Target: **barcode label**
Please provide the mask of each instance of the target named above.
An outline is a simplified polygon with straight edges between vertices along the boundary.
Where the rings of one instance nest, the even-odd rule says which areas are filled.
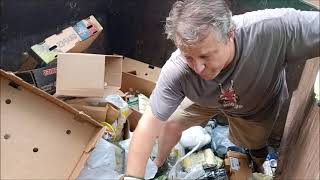
[[[237,158],[231,157],[230,158],[230,165],[232,170],[239,171],[240,169],[239,160]]]

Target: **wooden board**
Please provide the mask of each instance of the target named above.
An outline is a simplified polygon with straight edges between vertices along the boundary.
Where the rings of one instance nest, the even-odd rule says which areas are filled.
[[[320,6],[320,1],[318,0],[303,0],[301,1],[307,4],[317,8],[318,10]]]
[[[276,179],[306,178],[317,179],[319,178],[319,107],[311,106],[312,110],[310,112],[310,103],[312,90],[319,67],[320,57],[308,60],[303,71],[298,87],[293,93],[289,109],[280,149],[280,155],[276,175]]]

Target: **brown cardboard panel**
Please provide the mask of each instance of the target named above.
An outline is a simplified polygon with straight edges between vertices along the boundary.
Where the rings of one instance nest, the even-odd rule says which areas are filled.
[[[129,89],[129,88],[133,88],[134,90],[138,90],[145,95],[149,97],[151,94],[156,85],[155,82],[150,81],[130,73],[127,73],[123,72],[122,75],[122,82],[121,89],[124,93],[130,90]]]
[[[106,85],[108,86],[115,87],[119,89],[121,87],[122,75],[122,61],[123,57],[122,56],[110,55],[106,55],[105,58],[105,74],[104,79],[107,84]]]
[[[104,96],[105,92],[104,88],[110,88],[119,89],[121,85],[122,60],[122,56],[113,56],[92,54],[74,53],[60,53],[58,56],[56,91],[57,95],[73,96],[84,97],[99,97]]]
[[[57,53],[62,52],[81,52],[88,48],[90,45],[97,37],[103,29],[93,16],[89,16],[91,17],[79,21],[76,25],[68,27],[57,34],[55,34],[47,38],[42,42],[38,44],[33,45],[31,48],[31,53],[37,60],[43,61],[47,64],[53,61],[57,58]]]
[[[90,38],[83,41],[81,41],[77,42],[73,48],[66,52],[75,53],[82,52],[89,48],[91,45],[98,37],[101,33],[101,31],[98,31],[97,33],[90,37]]]
[[[144,79],[144,78],[136,76],[136,75],[129,73],[122,72],[122,85],[120,91],[121,89],[124,93],[125,92],[129,91],[129,88],[132,88],[139,91],[143,94],[149,97],[155,87],[156,83],[152,81]],[[138,123],[138,122],[142,116],[143,115],[139,112],[131,108],[132,112],[128,117],[129,122],[130,120],[130,131],[134,131]]]
[[[79,168],[84,164],[78,163],[86,159],[86,155],[94,146],[98,138],[102,136],[104,128],[87,115],[80,113],[76,110],[63,102],[30,85],[13,75],[0,70],[1,84],[1,179],[69,179],[75,168]]]
[[[89,106],[76,104],[72,104],[70,105],[80,111],[82,111],[86,114],[93,118],[94,119],[99,122],[104,122],[106,119],[108,107],[109,106],[105,107],[101,107]]]
[[[156,82],[160,74],[161,68],[150,65],[136,60],[125,57],[124,56],[123,65],[123,72],[131,72],[135,71],[137,76],[150,81]]]
[[[139,112],[133,109],[132,110],[131,108],[132,112],[128,117],[129,118],[127,118],[129,122],[130,120],[130,131],[133,132],[138,124],[138,123],[142,116],[142,113]]]
[[[66,52],[73,48],[76,44],[77,42],[81,41],[81,39],[77,34],[73,27],[68,27],[58,34],[55,34],[45,39],[45,43],[49,45],[49,47],[51,47],[58,44],[63,39],[67,39],[69,40],[68,43],[64,43],[64,45],[62,46],[58,46],[60,47],[59,51],[64,52]],[[69,38],[67,37],[70,37],[73,36],[76,38]]]
[[[91,91],[93,95],[98,95],[103,94],[104,83],[105,60],[103,55],[82,54],[78,53],[58,53],[57,76],[57,88],[56,93],[60,95],[79,96],[84,96]]]
[[[108,124],[113,124],[115,120],[116,121],[118,119],[120,111],[114,106],[110,104],[108,104],[107,107],[108,107],[107,112],[106,122],[110,123]]]

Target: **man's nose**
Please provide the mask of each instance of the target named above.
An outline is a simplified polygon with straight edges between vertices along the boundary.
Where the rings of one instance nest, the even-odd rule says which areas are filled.
[[[205,67],[205,65],[201,63],[196,63],[194,68],[196,73],[199,74],[200,74],[204,71]]]

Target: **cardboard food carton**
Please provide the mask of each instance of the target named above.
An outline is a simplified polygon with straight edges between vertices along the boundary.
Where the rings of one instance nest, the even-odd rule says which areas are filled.
[[[99,23],[94,16],[91,16],[78,22],[76,25],[68,27],[61,32],[53,35],[47,38],[42,42],[38,44],[33,45],[28,52],[28,56],[23,64],[19,70],[20,71],[33,69],[40,64],[48,64],[53,61],[57,59],[57,54],[61,52],[82,52],[88,48],[92,43],[99,35],[103,29]]]
[[[14,74],[27,82],[52,95],[55,93],[56,89],[56,73],[57,71],[56,64],[50,64],[48,66],[32,70],[28,71],[17,72]]]
[[[155,87],[156,83],[150,80],[144,79],[146,78],[138,77],[135,72],[128,73],[124,72],[122,74],[122,81],[121,88],[120,90],[124,92],[128,92],[130,88],[137,90],[148,97],[150,96],[152,92]],[[132,112],[128,117],[127,119],[129,120],[130,124],[130,131],[132,131],[133,132],[137,125],[142,115],[142,113],[133,108],[131,108]]]
[[[105,128],[88,116],[65,103],[25,82],[11,73],[0,70],[1,89],[1,172],[0,179],[75,179],[79,174],[85,163],[90,151],[94,148],[97,141],[105,132]]]
[[[106,91],[109,91],[109,95],[119,90],[121,86],[122,74],[122,61],[123,57],[115,55],[98,55],[94,54],[72,53],[60,53],[58,56],[57,70],[56,93],[57,96],[65,96],[88,97],[101,97],[107,94]]]
[[[126,57],[124,57],[123,62],[123,72],[132,73],[141,78],[154,82],[156,82],[160,74],[161,68],[148,64]]]

